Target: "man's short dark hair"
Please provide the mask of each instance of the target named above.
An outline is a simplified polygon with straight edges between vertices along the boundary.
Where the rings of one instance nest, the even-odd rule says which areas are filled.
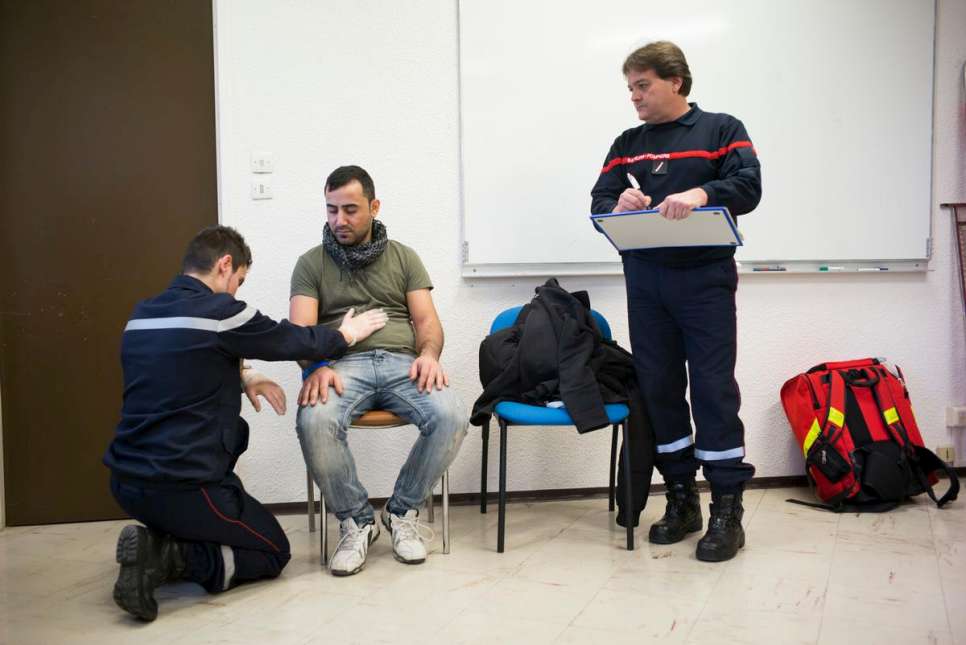
[[[689,67],[683,52],[677,45],[668,41],[656,41],[648,44],[632,52],[625,60],[622,70],[625,77],[630,71],[643,72],[651,69],[658,77],[665,80],[674,77],[682,78],[682,84],[678,93],[685,97],[689,95],[692,84],[692,79]]]
[[[208,227],[202,230],[192,239],[187,248],[182,265],[182,272],[187,273],[196,273],[205,274],[211,271],[218,260],[225,255],[230,255],[232,259],[232,270],[236,271],[243,266],[250,267],[252,263],[252,254],[242,235],[231,227],[217,225]]]
[[[343,187],[354,181],[358,181],[361,185],[365,197],[370,202],[375,199],[375,194],[374,183],[370,175],[361,167],[354,165],[348,165],[337,168],[327,177],[324,188],[325,192],[329,192]]]

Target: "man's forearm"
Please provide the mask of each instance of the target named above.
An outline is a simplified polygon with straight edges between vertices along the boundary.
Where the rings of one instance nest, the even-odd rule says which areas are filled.
[[[441,354],[443,346],[443,331],[441,326],[437,321],[436,321],[415,326],[416,344],[416,348],[418,355],[429,355],[434,359],[438,360]]]

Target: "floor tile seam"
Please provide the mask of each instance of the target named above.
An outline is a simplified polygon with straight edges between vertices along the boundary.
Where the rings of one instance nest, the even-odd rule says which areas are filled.
[[[337,612],[323,620],[320,627],[311,629],[317,629],[316,633],[320,633],[324,634],[326,630],[330,630],[334,624],[338,623],[344,616],[344,612]],[[439,632],[451,623],[460,614],[467,608],[464,608],[447,616],[449,620],[439,623],[434,623],[438,626],[432,634],[426,634],[427,638]],[[352,607],[370,608],[374,609],[387,608],[392,606],[380,603],[375,603],[369,604],[362,602],[356,602]]]
[[[717,572],[717,577],[712,584],[711,589],[703,601],[699,610],[690,623],[684,638],[685,643],[690,641],[691,635],[695,628],[701,620],[715,593],[715,589],[719,586],[734,560],[732,559],[725,562],[723,567]],[[740,549],[738,553],[735,557],[740,557],[741,552]]]
[[[549,620],[529,616],[512,616],[502,616],[501,618],[526,622],[543,626],[549,626],[560,627],[562,631],[570,625],[560,620]],[[456,612],[451,616],[451,620],[446,623],[447,628],[459,618],[465,615],[479,614],[478,615],[488,616],[489,614],[478,607],[470,606]]]
[[[417,597],[408,596],[414,602],[429,602],[438,596],[447,596],[463,589],[467,589],[467,595],[471,596],[468,602],[479,601],[495,587],[501,580],[489,576],[489,578],[477,585],[471,583],[472,589],[464,585],[455,589],[435,588],[428,591],[428,593],[422,593]],[[396,601],[391,598],[385,600],[374,597],[380,590],[365,597],[359,598],[359,604],[367,606],[392,606]],[[471,594],[478,594],[478,598],[473,598]],[[467,575],[489,575],[477,573]]]
[[[564,532],[567,529],[565,528],[558,531],[548,538],[538,547],[533,549],[533,551],[523,560],[519,563],[514,572],[514,574],[529,561],[537,555],[544,551],[548,544]]]
[[[767,491],[763,491],[759,496],[753,510],[748,519],[749,526],[751,522],[756,515],[766,495]]]
[[[234,618],[229,618],[228,620],[222,621],[217,624],[217,628],[225,628],[231,626],[237,626],[256,633],[265,630],[304,638],[301,642],[308,642],[315,636],[327,628],[331,624],[331,619],[325,619],[321,623],[314,625],[295,625],[290,629],[285,624],[274,620],[268,625],[255,625],[249,622],[241,622]]]
[[[939,579],[939,584],[944,606],[947,625],[951,638],[954,633],[952,628],[953,622],[950,615],[952,608],[947,600],[946,586],[943,574],[943,568],[940,559],[937,538],[933,522],[933,514],[928,512],[930,532],[932,539],[933,549],[935,557],[936,568]]]
[[[587,610],[596,600],[604,590],[603,584],[593,595],[583,607],[577,613],[570,621],[563,631],[570,627],[578,627],[575,623]],[[562,636],[563,632],[558,636],[557,641]]]
[[[640,632],[636,630],[620,629],[612,629],[597,627],[589,627],[577,625],[572,621],[571,624],[566,625],[561,633],[554,642],[557,643],[563,638],[564,634],[567,630],[572,628],[592,632],[598,632],[607,635],[611,635],[615,636],[632,634],[636,635]]]
[[[911,594],[925,602],[930,600],[945,603],[945,597],[941,588],[930,591],[923,591],[918,582],[903,583],[899,586],[877,584],[853,583],[849,584],[839,583],[834,588],[830,586],[825,595],[839,599],[853,597],[842,590],[853,590],[855,594],[859,594],[869,602],[888,602],[893,599],[907,597]]]
[[[838,514],[835,526],[835,538],[833,542],[832,554],[828,562],[828,571],[827,569],[825,588],[823,594],[823,603],[822,610],[819,617],[819,624],[818,633],[816,639],[816,643],[821,643],[826,611],[826,605],[828,598],[829,590],[831,579],[832,567],[838,548],[838,542],[839,530],[842,520],[842,515]]]

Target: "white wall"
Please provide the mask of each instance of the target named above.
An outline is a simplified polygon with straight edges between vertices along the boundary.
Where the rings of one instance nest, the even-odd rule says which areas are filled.
[[[287,316],[288,280],[297,256],[320,241],[323,219],[322,182],[329,171],[340,164],[359,163],[373,174],[390,236],[417,248],[436,284],[434,295],[447,335],[444,363],[460,396],[469,407],[478,395],[477,349],[495,312],[530,299],[536,279],[463,280],[460,276],[460,208],[457,10],[455,1],[323,3],[216,0],[221,220],[243,231],[256,254],[253,270],[240,296],[275,318]],[[943,421],[945,405],[966,403],[966,347],[949,214],[938,203],[966,199],[966,118],[963,111],[962,68],[966,55],[966,0],[939,1],[935,109],[933,214],[934,260],[924,275],[743,276],[739,292],[739,382],[742,386],[748,453],[760,476],[798,475],[803,468],[777,395],[784,380],[820,361],[872,355],[886,356],[904,369],[928,446],[951,442]],[[510,436],[509,490],[605,486],[609,437],[603,432],[580,438],[572,429],[517,429]],[[304,468],[294,429],[294,410],[282,417],[246,410],[253,429],[250,450],[238,467],[251,492],[269,503],[304,500]],[[357,432],[350,438],[364,483],[372,496],[387,496],[415,434],[410,430]],[[612,321],[616,338],[627,347],[626,301],[620,277],[565,278],[565,288],[590,290],[592,303]],[[478,491],[480,450],[479,430],[473,428],[451,470],[453,492]],[[255,150],[274,153],[273,201],[251,201],[249,155]],[[291,364],[262,364],[261,368],[284,384],[291,403],[298,391],[297,371]],[[508,151],[509,162],[540,146],[537,136]],[[490,488],[496,487],[496,441],[491,444]],[[816,109],[836,99],[816,89]],[[708,105],[709,110],[729,111],[727,105]],[[885,190],[880,186],[856,186],[856,190]],[[736,76],[735,82],[763,82]],[[966,448],[957,436],[959,455]]]

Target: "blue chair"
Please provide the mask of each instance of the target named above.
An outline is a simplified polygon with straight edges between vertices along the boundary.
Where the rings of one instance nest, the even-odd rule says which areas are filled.
[[[505,539],[506,471],[507,429],[510,425],[524,426],[574,426],[573,421],[565,408],[554,408],[524,404],[519,402],[503,401],[495,406],[494,415],[500,428],[500,445],[498,523],[497,552],[504,553]],[[609,510],[613,511],[615,507],[616,458],[618,427],[623,433],[622,452],[624,464],[625,509],[631,509],[631,480],[627,428],[628,406],[623,404],[606,404],[605,408],[608,419],[612,426],[609,478]],[[489,426],[487,421],[482,429],[481,500],[481,513],[486,513],[487,497],[487,473]],[[523,307],[519,306],[502,311],[494,320],[490,328],[490,334],[512,326]],[[605,318],[597,311],[592,310],[592,314],[604,339],[611,339],[611,329]],[[626,530],[627,550],[634,550],[634,534],[632,522],[628,522]]]

